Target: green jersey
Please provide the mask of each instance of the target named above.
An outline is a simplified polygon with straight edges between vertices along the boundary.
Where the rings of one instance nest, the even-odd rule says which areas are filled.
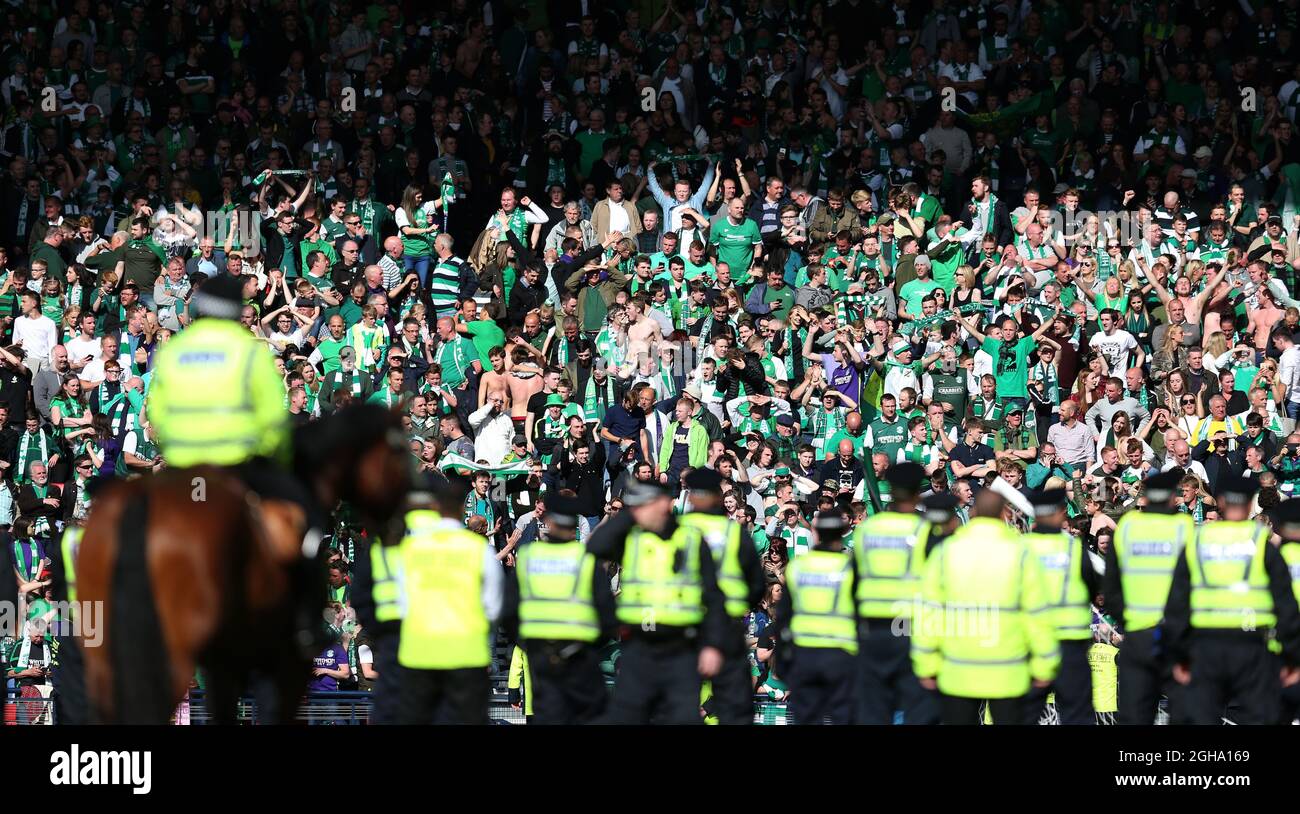
[[[727,263],[731,271],[733,279],[742,279],[753,263],[755,247],[761,245],[762,239],[758,224],[746,217],[740,224],[732,224],[729,216],[721,219],[712,227],[709,238],[710,244],[717,246],[717,261]]]

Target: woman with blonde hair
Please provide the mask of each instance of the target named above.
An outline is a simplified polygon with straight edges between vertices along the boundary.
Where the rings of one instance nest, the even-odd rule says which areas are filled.
[[[962,264],[955,272],[956,285],[951,296],[951,307],[957,308],[974,303],[980,303],[982,299],[982,292],[978,284],[978,277],[974,269],[969,265]]]
[[[1215,331],[1204,336],[1203,347],[1204,366],[1217,373],[1231,365],[1234,351],[1229,345],[1228,339],[1225,333],[1221,331]]]
[[[1185,333],[1182,325],[1168,325],[1159,348],[1155,349],[1151,363],[1151,378],[1154,383],[1159,384],[1167,379],[1174,372],[1186,366],[1187,352],[1183,344]]]
[[[76,305],[72,305],[64,310],[63,317],[60,324],[60,343],[66,344],[80,334],[79,324],[81,313],[81,308]]]

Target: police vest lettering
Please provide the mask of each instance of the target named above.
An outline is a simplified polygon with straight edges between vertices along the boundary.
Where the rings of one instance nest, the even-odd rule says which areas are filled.
[[[724,595],[726,613],[734,619],[742,619],[749,611],[748,590],[740,564],[739,556],[741,535],[739,526],[724,516],[691,511],[679,520],[685,526],[696,529],[701,533],[714,561],[718,584]]]
[[[593,600],[592,585],[596,563],[579,541],[552,543],[536,543],[527,547],[521,552],[517,570],[520,594],[520,638],[530,640],[553,640],[595,642],[599,636],[599,624]]]
[[[658,627],[687,627],[698,625],[704,618],[703,589],[700,570],[699,547],[700,531],[680,525],[671,538],[666,539],[647,531],[635,529],[628,535],[622,563],[621,591],[618,597],[617,617],[625,624],[652,631]]]

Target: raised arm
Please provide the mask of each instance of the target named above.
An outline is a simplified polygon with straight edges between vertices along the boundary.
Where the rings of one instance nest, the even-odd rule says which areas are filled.
[[[978,342],[982,344],[987,337],[972,324],[958,311],[954,317],[968,333]]]

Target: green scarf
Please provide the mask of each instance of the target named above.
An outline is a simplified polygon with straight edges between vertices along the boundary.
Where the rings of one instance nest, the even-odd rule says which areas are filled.
[[[589,376],[585,387],[584,404],[585,421],[603,421],[607,406],[615,403],[614,392],[614,377],[607,375],[604,387],[606,392],[606,399],[603,404],[597,398],[597,384],[594,375]]]

